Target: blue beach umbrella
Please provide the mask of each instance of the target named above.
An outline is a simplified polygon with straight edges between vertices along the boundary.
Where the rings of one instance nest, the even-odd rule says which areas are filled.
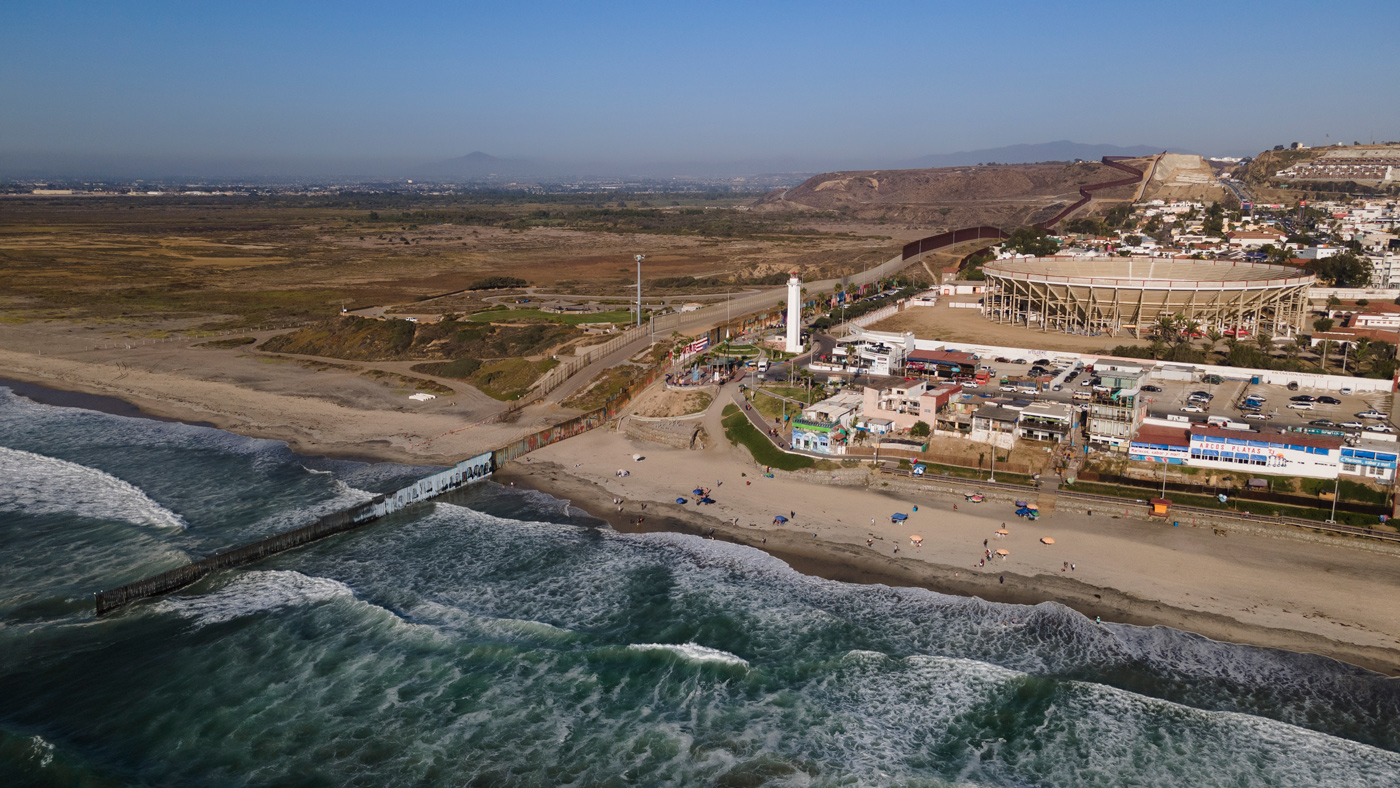
[[[902,522],[908,519],[908,515],[903,513],[896,513],[891,516],[891,520],[894,522]]]
[[[774,517],[774,521],[780,523],[784,523],[788,521],[787,517],[780,515]]]
[[[677,504],[685,504],[687,503],[687,499],[685,498],[677,498],[676,501]]]

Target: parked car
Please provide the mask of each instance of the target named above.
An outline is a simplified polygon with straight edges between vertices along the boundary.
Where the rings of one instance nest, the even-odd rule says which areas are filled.
[[[1385,417],[1385,414],[1374,410],[1367,410],[1355,414],[1358,418],[1367,419],[1381,419]]]
[[[1056,384],[1052,386],[1052,391],[1061,391],[1063,387],[1063,386],[1059,384]]]
[[[1198,390],[1190,393],[1190,397],[1197,398],[1195,397],[1210,399],[1214,397],[1210,392],[1202,390]]]
[[[1013,359],[1010,363],[1017,364],[1025,364],[1030,363],[1026,359],[1022,358]]]
[[[1162,391],[1160,387],[1153,385],[1143,385],[1141,388],[1142,391],[1147,392],[1158,393]]]
[[[1348,421],[1340,423],[1338,426],[1348,429],[1363,429],[1364,425],[1360,422],[1354,421]]]
[[[1005,357],[997,357],[994,359],[995,363],[1011,363],[1009,359]]]
[[[1271,418],[1271,415],[1255,412],[1253,413],[1247,413],[1242,417],[1249,420],[1267,420]]]
[[[1093,385],[1093,379],[1086,379],[1081,381],[1079,385],[1084,386],[1089,386]]]
[[[1396,428],[1388,424],[1378,424],[1367,428],[1369,431],[1390,434],[1396,434]]]
[[[1097,392],[1104,393],[1108,393],[1111,391],[1109,387],[1101,385],[1092,385],[1092,390]]]
[[[1010,385],[1003,385],[999,387],[999,391],[1015,393],[1018,390],[1016,386]]]
[[[1310,426],[1323,427],[1337,427],[1336,423],[1329,420],[1324,419],[1320,420],[1315,420],[1307,422]]]
[[[1311,403],[1317,399],[1310,395],[1298,395],[1296,396],[1290,397],[1290,401],[1295,402],[1302,402]]]
[[[1333,405],[1341,404],[1341,400],[1337,398],[1329,396],[1319,396],[1315,401],[1322,404]]]
[[[1299,401],[1295,402],[1291,402],[1287,407],[1290,409],[1308,411],[1314,409],[1314,404],[1310,401]]]
[[[1204,413],[1205,409],[1198,405],[1192,404],[1180,408],[1180,412],[1191,413]]]
[[[1339,393],[1345,396],[1353,394],[1353,389],[1350,387],[1344,387],[1340,389]]]

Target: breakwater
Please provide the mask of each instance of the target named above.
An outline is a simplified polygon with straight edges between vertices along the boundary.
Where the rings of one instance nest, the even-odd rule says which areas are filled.
[[[419,480],[392,493],[378,495],[368,501],[322,516],[313,522],[257,541],[219,552],[189,564],[112,589],[95,593],[95,613],[100,616],[140,599],[166,594],[195,583],[216,570],[245,565],[335,534],[355,529],[417,503],[424,502],[490,476],[494,470],[493,454],[488,452],[460,462],[448,469]]]

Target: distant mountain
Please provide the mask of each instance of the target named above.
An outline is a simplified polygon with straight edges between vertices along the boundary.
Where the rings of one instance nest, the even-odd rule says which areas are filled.
[[[476,150],[467,155],[420,167],[416,173],[420,178],[442,181],[460,181],[500,178],[528,177],[540,174],[541,168],[534,163],[527,160],[499,158]]]
[[[902,163],[902,168],[918,169],[942,167],[965,166],[991,162],[1009,164],[1017,164],[1053,161],[1070,161],[1077,159],[1095,161],[1104,156],[1149,156],[1163,152],[1162,148],[1141,145],[1124,147],[1106,144],[1086,144],[1063,140],[1054,142],[1034,144],[1020,144],[996,148],[924,156]]]

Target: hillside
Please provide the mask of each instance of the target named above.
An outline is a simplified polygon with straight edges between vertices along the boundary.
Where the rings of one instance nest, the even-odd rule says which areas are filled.
[[[929,226],[953,227],[980,224],[1007,226],[1023,225],[1051,217],[1060,208],[1078,199],[1079,186],[1122,178],[1121,172],[1096,162],[1059,163],[837,172],[814,176],[793,189],[771,193],[757,203],[757,211],[808,210],[832,211],[856,219],[911,222]],[[1126,187],[1097,195],[1103,198],[1131,199],[1136,189]],[[1145,160],[1127,163],[1145,167]]]

